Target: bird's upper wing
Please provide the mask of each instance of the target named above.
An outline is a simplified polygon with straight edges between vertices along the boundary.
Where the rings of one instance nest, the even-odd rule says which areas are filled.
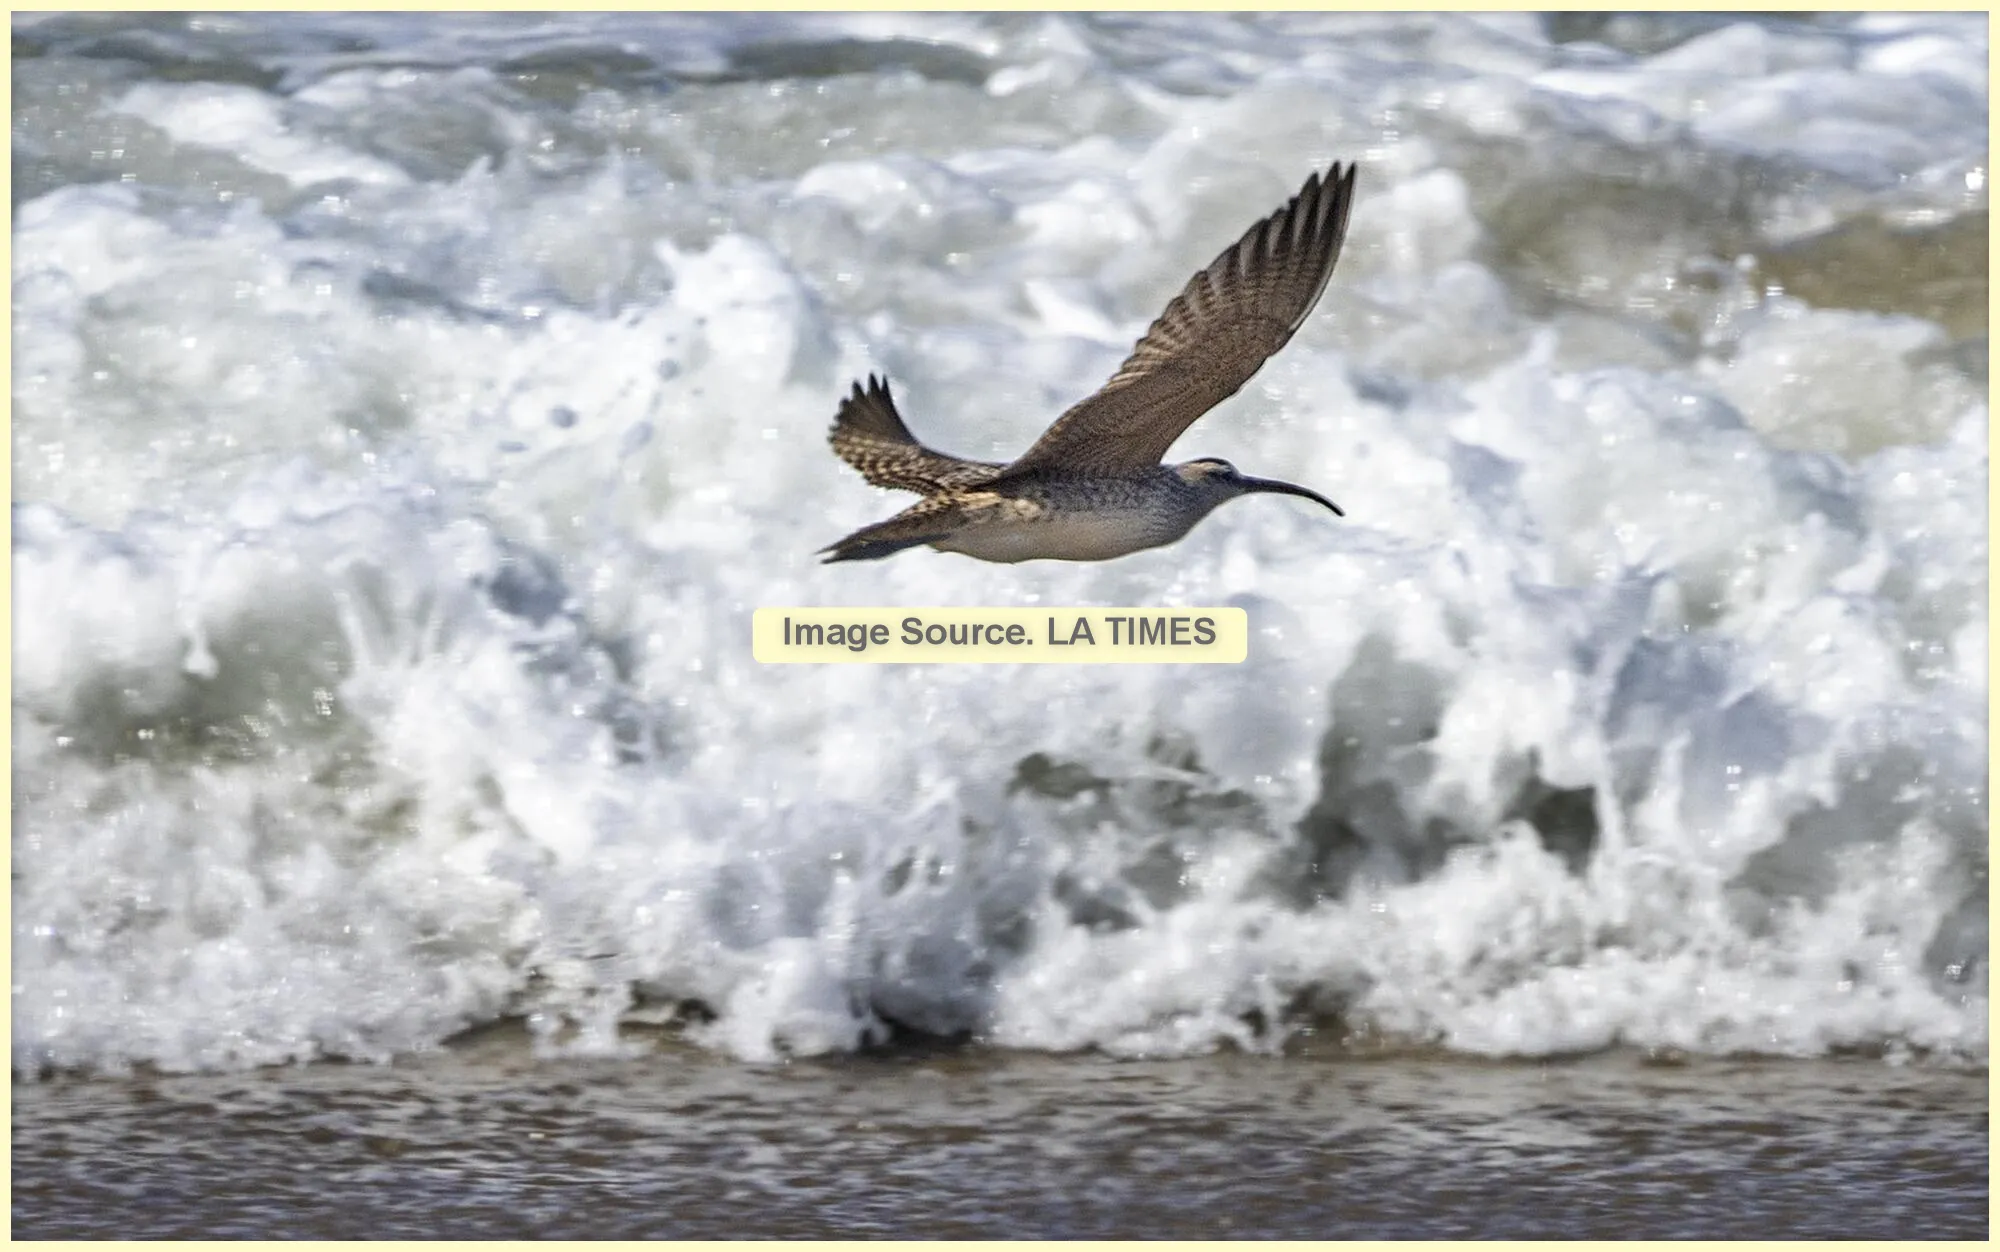
[[[886,381],[870,376],[865,387],[857,381],[850,395],[842,400],[828,439],[837,455],[860,472],[870,484],[930,495],[951,487],[971,484],[993,477],[1003,468],[999,464],[965,460],[927,448],[915,439],[897,413]]]
[[[1060,466],[1065,469],[1111,471],[1145,468],[1158,464],[1171,444],[1199,417],[1236,391],[1290,338],[1318,300],[1338,258],[1348,222],[1355,167],[1334,164],[1324,179],[1316,172],[1286,206],[1260,222],[1189,282],[1155,321],[1114,376],[1101,389],[1063,414],[1023,456],[1008,467],[1008,474]]]

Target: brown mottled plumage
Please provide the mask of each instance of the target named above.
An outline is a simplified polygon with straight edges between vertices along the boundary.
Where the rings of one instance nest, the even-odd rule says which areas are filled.
[[[842,401],[828,439],[837,455],[860,472],[871,485],[917,492],[928,495],[995,476],[1006,468],[1002,464],[964,460],[923,447],[910,432],[896,410],[886,382],[871,375],[865,385],[855,382],[851,395]]]
[[[1347,229],[1355,169],[1335,164],[1324,179],[1316,172],[1286,206],[1258,223],[1186,284],[1103,388],[1065,412],[1022,457],[1008,465],[965,460],[929,449],[916,440],[895,410],[886,382],[871,377],[842,402],[829,438],[836,453],[875,485],[915,491],[928,497],[888,520],[862,529],[828,548],[828,561],[875,559],[920,543],[993,561],[1036,559],[1099,560],[1176,541],[1213,508],[1238,495],[1265,492],[1299,495],[1342,513],[1332,502],[1300,486],[1243,476],[1225,461],[1203,459],[1173,466],[1159,464],[1164,453],[1195,420],[1235,392],[1295,333],[1327,285]]]

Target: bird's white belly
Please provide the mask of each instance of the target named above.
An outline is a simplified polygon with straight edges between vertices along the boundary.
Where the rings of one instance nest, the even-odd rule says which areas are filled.
[[[1183,535],[1188,527],[1164,526],[1158,514],[1123,509],[1077,513],[1026,520],[997,521],[968,527],[931,545],[941,551],[960,553],[991,562],[1010,563],[1035,559],[1090,561],[1110,559],[1171,542]]]

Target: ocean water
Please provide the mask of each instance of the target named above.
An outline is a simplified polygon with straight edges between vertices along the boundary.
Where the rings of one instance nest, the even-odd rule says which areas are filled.
[[[17,1186],[56,1159],[31,1109],[113,1108],[149,1075],[245,1085],[253,1072],[402,1073],[477,1029],[518,1029],[531,1074],[821,1064],[939,1045],[1066,1092],[1065,1063],[1172,1067],[1235,1056],[1272,1085],[1334,1053],[1527,1073],[1580,1056],[1910,1069],[1980,1102],[1979,1131],[1932,1144],[1984,1188],[1983,1078],[1987,1047],[1987,24],[1984,15],[329,15],[19,15],[14,19],[13,998]],[[1326,297],[1289,346],[1175,448],[1322,490],[1348,517],[1272,497],[1227,506],[1177,546],[1102,564],[989,565],[931,551],[827,568],[814,551],[901,505],[835,461],[822,435],[852,380],[885,372],[918,435],[957,454],[1005,461],[1104,379],[1187,276],[1335,159],[1360,165],[1351,232]],[[760,666],[749,654],[752,609],[797,604],[1243,606],[1253,641],[1242,666]]]

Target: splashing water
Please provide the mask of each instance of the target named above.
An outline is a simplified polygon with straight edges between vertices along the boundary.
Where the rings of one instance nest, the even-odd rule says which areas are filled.
[[[388,1057],[515,1015],[553,1052],[618,1052],[620,1021],[682,1020],[702,1043],[745,1058],[854,1049],[901,1028],[1035,1048],[1177,1055],[1331,1029],[1482,1054],[1550,1055],[1622,1044],[1703,1052],[1917,1051],[1983,1060],[1986,1043],[1986,27],[1983,15],[1843,15],[1812,21],[1600,16],[334,15],[16,18],[14,1066],[224,1068],[317,1057]],[[1106,376],[1185,276],[1334,157],[1361,163],[1353,230],[1327,296],[1290,346],[1175,449],[1325,488],[1348,520],[1271,499],[1233,505],[1172,548],[1105,564],[996,567],[924,551],[859,569],[819,567],[812,551],[884,511],[821,439],[849,381],[886,370],[918,435],[958,454],[1006,460]],[[792,604],[1241,604],[1252,617],[1251,659],[1239,667],[759,667],[748,653],[751,609]]]

